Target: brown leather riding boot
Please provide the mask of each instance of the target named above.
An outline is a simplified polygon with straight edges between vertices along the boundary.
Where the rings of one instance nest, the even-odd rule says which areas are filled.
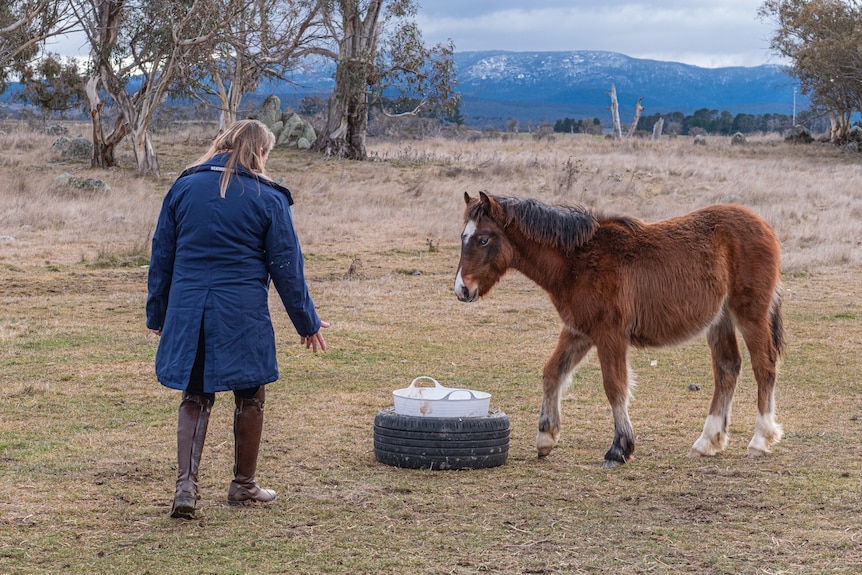
[[[179,409],[177,435],[178,475],[176,485],[176,490],[170,515],[173,518],[194,519],[196,503],[198,498],[197,488],[198,470],[212,405],[211,401],[204,396],[191,394],[184,391]]]
[[[254,481],[260,442],[262,433],[265,390],[265,386],[261,386],[253,398],[245,399],[239,397],[235,398],[236,407],[234,421],[235,453],[234,480],[231,482],[227,500],[230,505],[242,505],[258,502],[269,502],[276,499],[276,491],[261,488]]]

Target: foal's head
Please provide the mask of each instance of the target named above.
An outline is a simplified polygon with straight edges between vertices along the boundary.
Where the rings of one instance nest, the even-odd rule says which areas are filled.
[[[465,193],[466,209],[460,262],[454,288],[456,296],[462,301],[473,301],[489,292],[513,263],[516,267],[550,252],[566,259],[592,239],[599,226],[598,219],[581,206],[551,206],[534,199],[492,197],[480,191],[479,198],[474,198]]]
[[[506,219],[506,211],[503,205],[483,192],[476,199],[465,192],[465,201],[467,205],[465,212],[465,226],[461,236],[462,243],[460,260],[454,286],[454,291],[459,300],[467,302],[474,301],[489,292],[505,273],[511,263],[513,255],[513,248],[504,231]]]

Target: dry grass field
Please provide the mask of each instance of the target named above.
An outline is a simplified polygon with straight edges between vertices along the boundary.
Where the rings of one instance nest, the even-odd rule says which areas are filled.
[[[234,509],[225,503],[233,456],[232,398],[221,394],[214,408],[201,469],[201,519],[189,522],[168,519],[174,479],[177,393],[161,387],[152,373],[157,340],[144,326],[147,253],[161,198],[180,169],[201,154],[214,133],[199,126],[157,136],[163,179],[137,178],[127,158],[120,169],[99,172],[50,152],[53,138],[10,124],[0,136],[0,572],[14,574],[208,573],[363,574],[578,573],[857,574],[862,568],[862,159],[825,146],[796,147],[774,138],[754,138],[745,147],[717,137],[698,147],[686,138],[658,142],[559,137],[536,142],[528,137],[368,143],[375,162],[339,162],[300,152],[275,151],[269,169],[295,192],[294,214],[305,251],[308,280],[321,316],[331,322],[327,353],[314,355],[302,348],[275,296],[272,301],[282,378],[268,388],[266,423],[257,479],[280,494],[269,507]],[[726,200],[747,205],[768,219],[782,242],[788,352],[780,370],[777,401],[786,439],[765,459],[743,456],[754,425],[755,387],[746,357],[735,400],[730,447],[715,458],[689,459],[685,454],[700,433],[712,390],[710,361],[703,337],[673,349],[631,351],[630,362],[639,382],[630,411],[638,444],[634,462],[610,471],[600,466],[614,430],[594,357],[583,366],[564,399],[562,443],[548,459],[537,459],[534,446],[542,365],[555,344],[560,322],[541,290],[513,272],[483,302],[459,304],[451,290],[459,248],[463,194],[482,190],[635,215],[651,221]],[[492,393],[492,407],[506,411],[512,426],[508,463],[498,468],[455,472],[398,469],[374,461],[371,423],[378,410],[392,405],[391,392],[420,375]],[[60,173],[104,179],[111,190],[87,193],[53,182]]]

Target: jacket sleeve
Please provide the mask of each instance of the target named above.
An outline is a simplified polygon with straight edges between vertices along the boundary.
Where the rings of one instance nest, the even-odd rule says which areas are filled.
[[[291,211],[286,197],[276,193],[276,201],[271,205],[270,221],[265,240],[267,269],[283,304],[296,330],[301,337],[310,337],[319,331],[321,323],[317,313],[304,276],[304,261],[299,242],[293,223]]]
[[[172,207],[173,187],[165,197],[153,236],[150,261],[148,272],[148,295],[146,305],[146,324],[149,329],[159,330],[163,328],[168,302],[168,298],[172,281],[176,247],[176,223]]]

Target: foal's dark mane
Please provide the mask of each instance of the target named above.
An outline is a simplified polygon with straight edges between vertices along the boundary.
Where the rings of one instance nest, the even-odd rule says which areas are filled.
[[[551,246],[568,253],[590,241],[602,223],[616,222],[633,231],[642,226],[638,220],[626,217],[608,217],[592,213],[585,207],[578,205],[560,205],[552,206],[531,198],[519,198],[490,196],[504,207],[506,215],[505,228],[515,224],[527,239],[545,245]],[[477,202],[468,208],[467,218],[476,219],[483,214],[481,202]]]

